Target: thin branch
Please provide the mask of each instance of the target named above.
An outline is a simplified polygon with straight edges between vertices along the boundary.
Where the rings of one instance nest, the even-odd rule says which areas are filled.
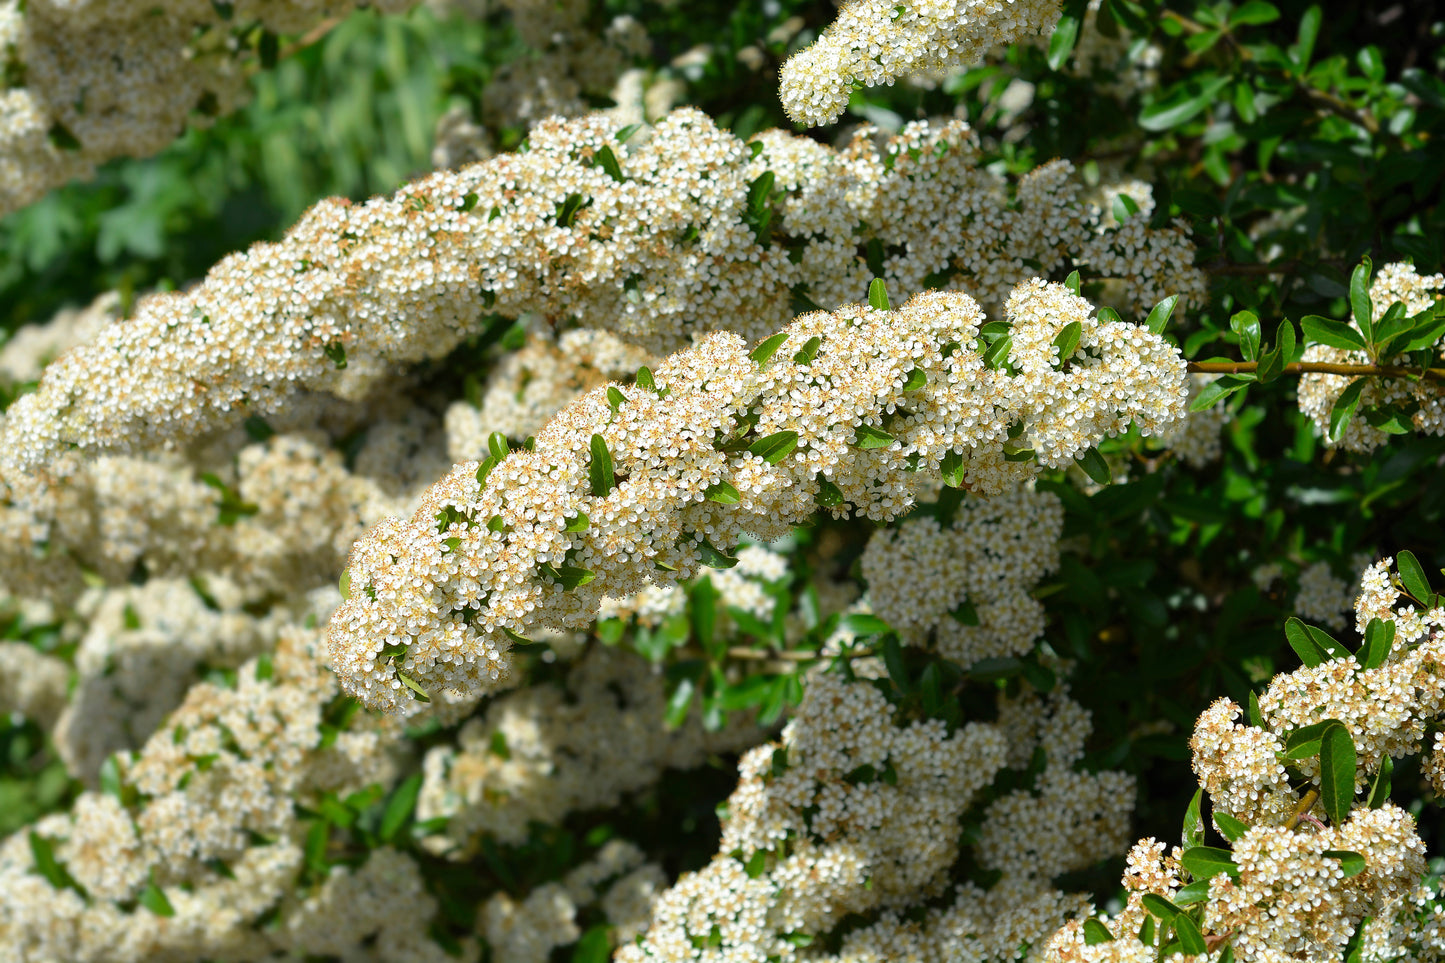
[[[1438,381],[1445,381],[1445,368],[1410,368],[1392,365],[1350,364],[1319,362],[1302,362],[1286,365],[1283,369],[1284,374],[1298,374],[1317,373],[1353,377],[1367,376]],[[1227,362],[1187,362],[1187,369],[1193,373],[1242,374],[1255,372],[1259,366],[1257,362]]]

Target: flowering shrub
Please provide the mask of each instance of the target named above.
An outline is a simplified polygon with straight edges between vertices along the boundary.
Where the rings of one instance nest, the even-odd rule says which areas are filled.
[[[615,961],[1410,960],[1445,956],[1440,797],[1445,791],[1445,515],[1440,171],[1445,170],[1445,28],[1415,8],[1331,12],[1300,2],[845,3],[453,2],[390,6],[45,4],[0,5],[0,277],[7,335],[0,347],[0,959],[32,963],[138,961]]]

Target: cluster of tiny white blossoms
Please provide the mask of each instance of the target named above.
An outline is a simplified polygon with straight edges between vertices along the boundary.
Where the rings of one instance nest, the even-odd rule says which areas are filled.
[[[1327,562],[1319,561],[1307,566],[1300,571],[1298,578],[1298,590],[1293,607],[1299,616],[1309,622],[1324,625],[1335,631],[1345,629],[1347,622],[1345,614],[1353,608],[1354,596],[1346,582],[1335,575]]]
[[[1420,885],[1427,865],[1412,815],[1388,802],[1354,807],[1345,821],[1328,826],[1322,803],[1293,786],[1284,764],[1287,734],[1327,718],[1347,727],[1356,750],[1355,793],[1366,789],[1386,758],[1402,758],[1421,751],[1427,733],[1445,711],[1445,609],[1399,603],[1404,596],[1391,576],[1392,559],[1385,559],[1365,570],[1354,612],[1362,634],[1372,619],[1395,620],[1394,647],[1377,667],[1367,669],[1352,655],[1278,674],[1258,700],[1261,727],[1238,722],[1243,710],[1230,699],[1220,698],[1200,716],[1191,742],[1194,769],[1216,815],[1234,817],[1247,827],[1231,844],[1238,875],[1220,873],[1211,879],[1199,927],[1212,952],[1229,945],[1240,960],[1335,959],[1360,926],[1372,958],[1394,959],[1411,952],[1445,952],[1445,938],[1432,892]],[[1089,941],[1081,920],[1068,924],[1050,943],[1047,960],[1096,962],[1151,959],[1158,947],[1139,936],[1148,912],[1141,898],[1148,891],[1173,900],[1188,880],[1180,865],[1180,850],[1164,858],[1163,846],[1147,839],[1135,847],[1124,883],[1132,890],[1125,910],[1103,921],[1115,939]],[[1320,783],[1317,756],[1292,760],[1305,779]],[[1339,853],[1358,853],[1366,862],[1362,872],[1346,873]],[[1426,774],[1435,779],[1441,763],[1436,758],[1425,764]]]
[[[1369,452],[1387,442],[1391,435],[1357,415],[1349,421],[1341,438],[1331,439],[1328,428],[1330,413],[1342,393],[1356,378],[1344,375],[1306,373],[1299,382],[1298,397],[1300,411],[1312,419],[1328,445],[1356,452]],[[1437,381],[1368,377],[1358,402],[1360,412],[1381,405],[1398,405],[1417,432],[1436,435],[1445,434],[1445,394]],[[1441,303],[1440,289],[1445,288],[1445,274],[1420,275],[1411,263],[1389,263],[1378,270],[1369,290],[1373,308],[1372,319],[1376,324],[1395,301],[1403,303],[1408,317]],[[1306,349],[1302,361],[1367,365],[1371,362],[1365,351],[1353,351],[1317,343]],[[1399,364],[1403,359],[1380,357],[1379,364]],[[1352,319],[1348,324],[1358,332],[1358,327]],[[1438,350],[1444,338],[1431,347]]]
[[[726,569],[700,568],[698,578],[707,578],[716,593],[715,635],[725,636],[733,629],[727,610],[735,608],[765,623],[771,622],[776,605],[776,598],[766,591],[766,583],[779,581],[788,575],[787,558],[757,545],[745,545],[737,551],[737,565]],[[688,595],[686,586],[675,584],[649,585],[633,595],[623,598],[603,598],[598,615],[599,619],[635,620],[636,625],[654,628],[685,611]]]
[[[221,958],[258,962],[279,956],[334,953],[368,963],[440,963],[451,958],[426,934],[437,909],[412,858],[385,847],[374,850],[361,868],[334,867],[319,887],[303,883],[305,827],[296,804],[313,805],[327,791],[344,795],[374,783],[386,788],[397,779],[392,753],[399,734],[357,714],[330,741],[323,739],[324,713],[336,696],[335,681],[315,657],[316,634],[285,629],[272,655],[242,664],[230,689],[204,682],[191,688],[184,702],[136,753],[117,756],[115,788],[82,794],[69,812],[51,815],[0,843],[0,959],[89,963],[145,963],[152,960]],[[56,886],[38,862],[40,851],[51,852],[68,883]],[[155,911],[157,895],[171,912]],[[259,925],[270,914],[280,925]]]
[[[657,900],[652,925],[638,943],[620,950],[621,961],[737,961],[775,957],[785,960],[1014,960],[1023,945],[1041,944],[1055,929],[1087,907],[1087,899],[1053,889],[1053,876],[1090,865],[1123,845],[1133,796],[1132,779],[1124,774],[1075,772],[1090,728],[1088,713],[1059,691],[1046,701],[1032,694],[1000,703],[997,723],[970,723],[952,733],[938,720],[902,721],[876,684],[816,673],[809,680],[802,705],[777,742],[749,751],[740,763],[740,784],[728,801],[719,855],[703,870],[683,876]],[[1003,768],[1027,769],[1040,750],[1048,760],[1033,787],[1004,794],[985,807],[974,856],[982,866],[1000,875],[988,890],[971,883],[951,888],[945,881],[960,854],[957,834],[937,832],[940,825],[954,825],[981,789]],[[848,932],[836,957],[808,938],[824,934],[852,913],[870,921]]]
[[[147,157],[168,145],[190,123],[203,123],[234,110],[245,97],[246,65],[257,58],[232,27],[257,25],[276,34],[301,32],[358,4],[305,0],[245,0],[213,4],[199,0],[172,0],[144,5],[56,0],[3,0],[0,4],[0,60],[12,85],[0,87],[0,215],[25,205],[66,181],[91,176],[97,166],[115,157]],[[376,0],[371,5],[384,12],[400,12],[412,5],[411,0]]]
[[[759,743],[764,733],[741,719],[717,732],[705,731],[695,713],[675,730],[665,724],[667,693],[663,678],[639,655],[597,646],[570,666],[565,685],[535,685],[500,696],[482,714],[467,721],[455,736],[455,744],[435,747],[427,752],[417,815],[424,820],[446,817],[446,829],[426,840],[427,849],[453,860],[472,859],[483,836],[505,844],[523,844],[533,823],[559,825],[571,813],[615,806],[624,795],[652,784],[666,768],[693,768],[711,754],[734,751]]]
[[[1022,489],[993,498],[964,500],[947,527],[931,516],[913,517],[896,529],[879,529],[869,541],[861,563],[873,612],[897,630],[905,644],[933,647],[945,657],[966,667],[981,659],[1025,654],[1045,630],[1043,605],[1029,594],[1039,580],[1058,567],[1064,512],[1056,495]]]
[[[489,434],[496,431],[518,440],[538,432],[553,415],[582,394],[607,382],[628,377],[642,367],[656,364],[656,356],[621,341],[608,332],[594,329],[575,329],[554,340],[542,331],[531,332],[525,345],[496,364],[489,373],[477,405],[465,400],[453,402],[446,414],[449,456],[455,461],[485,458]]]
[[[0,437],[0,456],[8,464],[31,469],[73,449],[93,453],[169,446],[286,406],[303,387],[356,399],[398,366],[444,355],[497,314],[606,329],[651,351],[673,350],[715,329],[757,339],[781,327],[805,297],[825,307],[859,300],[877,268],[896,297],[938,287],[966,291],[991,307],[1027,276],[1055,270],[1088,241],[1104,270],[1178,293],[1203,290],[1182,228],[1101,227],[1099,209],[1081,202],[1068,165],[1057,161],[1023,178],[1013,199],[1006,182],[978,168],[979,149],[965,123],[912,124],[880,150],[864,130],[842,152],[775,130],[745,144],[693,109],[674,111],[633,147],[619,141],[612,121],[600,116],[542,122],[531,134],[530,149],[421,179],[393,194],[357,206],[336,198],[313,207],[284,238],[225,258],[195,287],[141,299],[133,316],[48,367],[37,391],[12,405]]]
[[[936,886],[957,855],[957,834],[937,832],[937,826],[953,824],[1009,757],[1004,733],[989,723],[971,723],[950,734],[944,723],[931,719],[895,726],[892,706],[873,684],[820,673],[810,677],[801,706],[778,741],[747,752],[739,763],[739,784],[729,799],[719,855],[702,871],[685,875],[657,901],[651,925],[639,943],[621,948],[619,963],[648,960],[687,961],[799,956],[786,934],[811,935],[827,932],[846,915],[915,901],[919,892]],[[708,934],[717,933],[717,948],[706,948]]]
[[[612,938],[622,943],[646,927],[655,896],[667,885],[660,865],[646,862],[643,852],[630,842],[614,839],[605,844],[593,858],[569,872],[561,881],[545,883],[535,888],[521,901],[504,892],[492,895],[482,907],[480,926],[496,963],[546,963],[552,950],[575,943],[582,934],[577,919],[582,909],[597,906],[613,929]]]
[[[665,360],[644,383],[595,389],[566,408],[525,448],[457,466],[429,491],[409,523],[389,518],[355,545],[346,577],[349,597],[330,622],[333,665],[348,690],[373,707],[394,708],[411,700],[410,687],[480,693],[505,679],[512,642],[541,627],[577,629],[595,618],[604,596],[629,596],[648,586],[686,579],[747,536],[776,539],[823,507],[888,521],[911,507],[918,483],[937,484],[941,467],[959,485],[993,495],[1034,477],[1040,464],[1060,466],[1133,422],[1148,434],[1182,415],[1184,370],[1176,349],[1142,327],[1094,319],[1091,305],[1060,286],[1035,280],[1021,285],[1009,299],[1018,370],[985,366],[978,333],[984,316],[971,298],[951,292],[925,292],[894,312],[859,306],[803,315],[751,355],[739,337],[720,332]],[[1083,328],[1078,355],[1053,368],[1047,346],[1061,327],[1077,322]],[[1004,446],[1016,443],[1033,449],[1035,456],[1010,460]]]
[[[989,50],[1052,30],[1060,15],[1060,4],[1051,0],[912,0],[906,3],[893,0],[850,0],[815,43],[791,56],[781,70],[780,99],[791,120],[811,126],[833,123],[843,112],[854,87],[892,84],[896,79],[917,75],[934,78],[982,62]]]

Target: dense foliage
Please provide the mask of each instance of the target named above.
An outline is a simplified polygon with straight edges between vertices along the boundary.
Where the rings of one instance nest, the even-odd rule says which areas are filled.
[[[0,958],[23,960],[789,959],[1433,959],[1444,951],[1441,692],[1445,669],[1445,304],[1440,303],[1445,165],[1445,24],[1434,7],[1127,0],[1006,5],[1006,29],[965,3],[712,2],[455,2],[389,15],[365,9],[278,34],[242,7],[194,34],[250,75],[236,111],[189,110],[169,147],[149,158],[120,157],[0,218],[0,487]],[[25,19],[85,15],[6,6],[3,91],[24,90]],[[851,31],[902,54],[831,60],[821,54]]]

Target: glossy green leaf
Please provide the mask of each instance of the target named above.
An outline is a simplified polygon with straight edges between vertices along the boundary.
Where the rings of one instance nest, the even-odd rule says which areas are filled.
[[[1238,876],[1239,869],[1230,850],[1211,846],[1196,846],[1184,850],[1180,857],[1181,864],[1195,879],[1208,880],[1222,873],[1232,877]]]
[[[1139,126],[1146,130],[1155,132],[1167,130],[1184,124],[1209,108],[1215,102],[1217,94],[1232,80],[1227,76],[1213,76],[1206,80],[1178,87],[1162,100],[1145,107],[1138,119]]]
[[[1327,728],[1323,734],[1320,755],[1320,801],[1331,821],[1338,826],[1347,819],[1354,801],[1354,781],[1357,757],[1356,750],[1348,729],[1341,723]]]
[[[1349,287],[1349,298],[1353,317],[1356,325],[1363,334],[1367,343],[1374,340],[1373,304],[1369,292],[1371,276],[1373,272],[1371,260],[1367,255],[1353,270]]]
[[[1364,641],[1356,655],[1356,661],[1363,669],[1374,669],[1384,664],[1392,648],[1395,635],[1395,622],[1372,618],[1367,625]]]
[[[883,279],[875,277],[870,283],[868,291],[868,304],[877,311],[890,311],[891,307],[885,283]]]
[[[1142,898],[1143,907],[1151,914],[1162,922],[1167,924],[1183,913],[1182,909],[1166,898],[1154,893],[1145,893]]]
[[[1236,842],[1248,831],[1249,826],[1241,820],[1227,813],[1216,811],[1211,814],[1213,822],[1223,836],[1230,842]]]
[[[855,432],[854,447],[866,450],[892,447],[895,440],[892,435],[875,427],[864,424],[857,427]]]
[[[1083,931],[1086,945],[1091,946],[1113,941],[1115,938],[1104,923],[1096,918],[1088,918],[1083,925]]]
[[[736,565],[739,561],[736,557],[728,555],[711,544],[707,539],[703,538],[698,541],[697,545],[702,564],[712,569],[728,569]]]
[[[789,337],[788,333],[780,333],[766,339],[756,346],[750,354],[750,358],[760,366],[766,364]]]
[[[1079,343],[1081,336],[1082,327],[1080,321],[1072,321],[1063,327],[1053,341],[1053,346],[1058,349],[1058,358],[1060,363],[1065,362],[1073,355]]]
[[[423,782],[423,774],[414,773],[399,784],[392,793],[383,812],[377,831],[380,839],[384,842],[391,842],[412,816]]]
[[[748,451],[764,460],[769,464],[776,465],[797,448],[798,440],[798,432],[791,430],[781,430],[759,439],[749,446]]]
[[[1374,809],[1382,808],[1389,801],[1392,787],[1393,761],[1390,756],[1386,755],[1382,758],[1380,766],[1371,784],[1366,804],[1367,808]]]
[[[1201,805],[1203,794],[1203,788],[1199,787],[1193,796],[1185,814],[1181,838],[1182,844],[1186,849],[1199,846],[1203,843],[1204,830],[1201,812]]]
[[[1190,404],[1189,409],[1192,412],[1207,410],[1234,393],[1247,387],[1256,381],[1253,375],[1247,374],[1224,375],[1206,384]]]
[[[1352,351],[1365,351],[1366,343],[1361,333],[1351,326],[1343,322],[1314,315],[1307,315],[1301,320],[1300,324],[1306,343],[1317,343]]]
[[[1320,854],[1325,858],[1340,860],[1345,879],[1358,875],[1367,869],[1367,860],[1362,854],[1353,851],[1333,850],[1326,850]]]
[[[815,360],[818,355],[821,344],[821,338],[818,336],[813,336],[805,343],[804,347],[794,354],[793,358],[794,364],[803,365],[810,364]]]
[[[1145,322],[1145,327],[1150,331],[1156,334],[1162,334],[1179,299],[1179,295],[1171,295],[1158,302],[1150,311]]]
[[[1337,441],[1342,438],[1357,408],[1362,391],[1367,382],[1365,378],[1357,378],[1344,389],[1334,403],[1329,413],[1329,438]]]
[[[1201,955],[1207,953],[1207,945],[1197,923],[1193,918],[1186,915],[1180,915],[1174,919],[1175,933],[1182,951],[1187,955]]]
[[[589,478],[591,494],[597,497],[606,497],[616,486],[612,456],[604,438],[599,434],[594,433],[591,438],[590,447]]]
[[[1107,486],[1112,480],[1112,474],[1106,461],[1097,449],[1092,448],[1075,457],[1075,461],[1088,477],[1098,484]]]
[[[740,503],[740,494],[734,486],[725,481],[720,481],[705,489],[705,498],[716,503],[732,505]]]
[[[1415,601],[1423,605],[1431,605],[1434,594],[1422,565],[1413,553],[1407,550],[1399,552],[1396,558],[1396,565],[1403,588]]]
[[[1241,311],[1236,313],[1231,317],[1230,324],[1231,328],[1238,336],[1241,353],[1246,360],[1251,361],[1257,360],[1260,346],[1261,330],[1258,318],[1252,311]]]
[[[1057,71],[1062,69],[1067,63],[1076,44],[1087,5],[1086,0],[1068,0],[1063,6],[1062,13],[1050,37],[1046,58],[1050,69]]]

